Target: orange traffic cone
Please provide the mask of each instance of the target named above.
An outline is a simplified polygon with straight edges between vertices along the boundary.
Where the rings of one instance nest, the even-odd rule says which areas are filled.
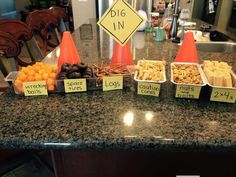
[[[111,64],[112,65],[132,65],[134,64],[132,55],[130,49],[128,41],[124,46],[122,46],[118,43],[116,41],[114,48]]]
[[[62,41],[60,47],[60,53],[58,61],[58,68],[61,68],[61,65],[64,63],[75,64],[80,62],[80,57],[74,43],[72,38],[70,32],[67,31],[63,33]]]
[[[176,62],[183,62],[198,63],[198,59],[196,47],[193,34],[192,32],[188,32],[186,33],[185,34],[184,39],[182,44],[180,48],[176,57]]]

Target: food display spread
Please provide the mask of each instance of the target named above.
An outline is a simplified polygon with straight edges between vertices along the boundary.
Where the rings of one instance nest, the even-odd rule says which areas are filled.
[[[23,83],[30,82],[45,81],[47,90],[51,92],[65,92],[65,83],[60,81],[75,79],[86,79],[87,90],[101,90],[103,85],[103,77],[118,76],[122,76],[123,78],[124,87],[132,87],[132,83],[131,79],[132,74],[126,65],[116,65],[102,64],[98,66],[94,64],[90,66],[87,64],[82,62],[75,64],[63,63],[59,69],[55,66],[51,66],[43,63],[38,62],[32,66],[24,67],[19,72],[13,82],[17,93],[24,93]],[[171,63],[171,80],[175,86],[179,85],[180,87],[176,89],[176,97],[183,98],[190,98],[199,99],[201,88],[206,85],[206,78],[210,86],[217,87],[230,88],[229,94],[225,90],[225,94],[231,95],[231,102],[235,102],[235,96],[233,96],[236,89],[235,76],[232,71],[232,67],[225,62],[211,61],[205,60],[200,68],[200,65],[193,63],[187,63],[177,62]],[[143,59],[138,61],[134,75],[134,81],[141,83],[156,83],[163,84],[166,80],[165,67],[166,63],[162,61],[146,60]],[[150,85],[143,86],[142,84],[141,89],[145,88],[148,89],[152,88],[158,89]],[[200,88],[198,90],[195,86]]]

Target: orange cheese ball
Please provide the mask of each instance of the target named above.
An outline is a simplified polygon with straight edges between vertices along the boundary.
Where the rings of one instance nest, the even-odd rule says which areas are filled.
[[[30,75],[27,77],[27,79],[26,83],[27,81],[30,82],[35,81],[35,80],[34,76]]]
[[[48,73],[44,73],[43,72],[42,77],[43,80],[47,80],[49,78],[49,74]]]
[[[52,85],[56,84],[55,83],[55,80],[50,78],[48,80],[47,78],[46,84],[47,82],[47,86]]]
[[[49,76],[50,78],[55,80],[56,78],[56,73],[50,73]]]
[[[51,85],[47,86],[47,88],[50,92],[51,91],[55,90],[55,86],[54,85]]]
[[[21,85],[22,83],[23,82],[19,79],[16,79],[15,81],[15,85]]]
[[[35,79],[35,81],[39,81],[43,80],[41,75],[37,73],[36,73],[34,77]]]
[[[30,69],[27,74],[30,76],[33,76],[37,73],[32,69]]]
[[[18,78],[19,80],[24,81],[25,81],[27,77],[25,73],[24,72],[20,72]]]

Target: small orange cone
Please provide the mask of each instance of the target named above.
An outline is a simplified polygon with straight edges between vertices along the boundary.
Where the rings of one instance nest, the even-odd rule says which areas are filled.
[[[61,68],[61,65],[64,63],[75,64],[80,62],[80,57],[74,43],[72,38],[70,32],[67,31],[63,33],[62,41],[60,45],[60,54],[58,60],[58,68]]]
[[[195,44],[194,37],[192,32],[188,32],[186,33],[185,33],[183,42],[180,48],[176,57],[176,62],[183,62],[198,63],[198,59],[196,46]]]
[[[118,43],[116,41],[114,48],[111,64],[112,65],[132,65],[134,64],[133,59],[129,45],[128,41],[124,46],[122,46]]]

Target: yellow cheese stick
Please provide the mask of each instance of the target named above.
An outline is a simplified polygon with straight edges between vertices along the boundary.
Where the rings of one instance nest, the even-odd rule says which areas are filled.
[[[227,87],[232,87],[232,79],[230,74],[229,74],[225,76],[224,79],[224,86]]]
[[[224,83],[223,80],[222,74],[218,72],[215,72],[214,76],[213,85],[216,86],[224,86],[223,83]]]

